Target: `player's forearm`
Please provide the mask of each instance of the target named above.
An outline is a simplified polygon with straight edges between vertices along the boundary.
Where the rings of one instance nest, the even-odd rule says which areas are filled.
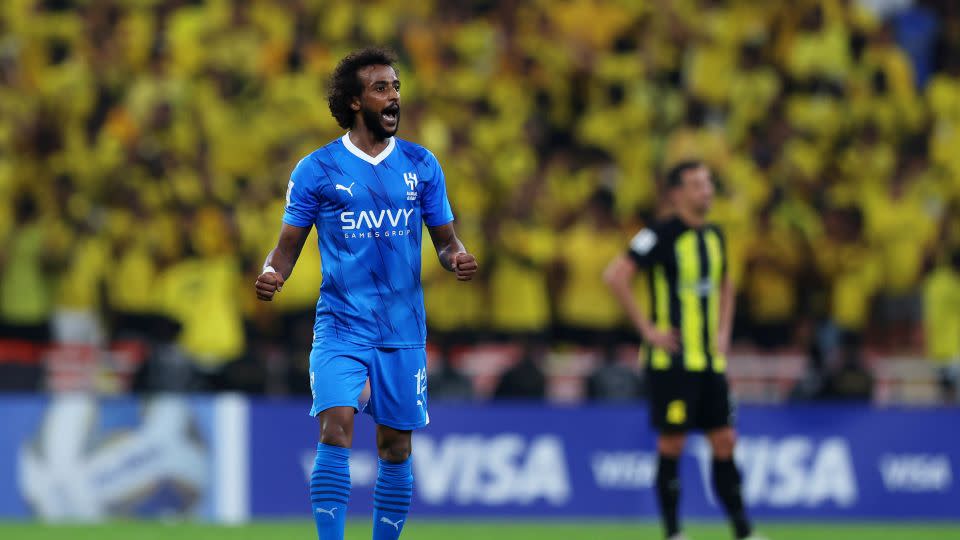
[[[452,224],[450,223],[441,226],[428,228],[441,265],[445,269],[452,272],[456,270],[456,258],[457,254],[466,252],[466,249],[456,234]]]
[[[642,334],[648,327],[649,321],[644,315],[634,297],[631,287],[631,283],[634,272],[625,259],[616,259],[604,273],[604,280],[618,302],[624,309],[634,327]]]
[[[611,283],[607,282],[619,304],[623,307],[635,329],[642,334],[648,327],[650,322],[643,313],[633,296],[633,292],[628,284],[624,284],[619,282]]]
[[[295,265],[298,256],[284,251],[278,246],[267,255],[263,265],[264,269],[271,268],[282,276],[285,280],[289,278]]]
[[[735,292],[732,283],[729,279],[725,279],[721,286],[720,309],[720,314],[718,324],[718,331],[721,338],[726,343],[730,342],[735,311]]]
[[[264,268],[271,267],[282,276],[284,280],[289,278],[305,242],[310,230],[309,228],[296,227],[284,224],[279,237],[277,245],[267,256],[264,262]]]

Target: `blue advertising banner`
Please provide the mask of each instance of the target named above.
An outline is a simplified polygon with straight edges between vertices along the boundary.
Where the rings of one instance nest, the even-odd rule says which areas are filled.
[[[219,517],[217,499],[213,489],[218,472],[213,459],[214,408],[213,399],[159,396],[148,399],[98,399],[92,396],[70,394],[50,398],[38,396],[0,397],[0,486],[0,518],[38,518],[49,521],[96,521],[117,517],[180,516],[214,520]]]
[[[251,400],[241,396],[102,399],[80,395],[0,397],[0,518],[92,521],[120,517],[182,516],[224,522],[242,522],[252,517],[309,517],[308,484],[318,433],[317,421],[307,415],[309,400]],[[656,516],[653,482],[656,466],[654,439],[642,406],[432,405],[430,426],[414,435],[415,492],[412,511],[418,516],[652,518]],[[833,405],[813,406],[748,406],[740,409],[738,456],[743,472],[743,493],[754,515],[761,518],[812,519],[925,519],[960,520],[960,492],[955,475],[960,457],[960,409],[907,409]],[[689,518],[713,518],[722,516],[710,492],[710,451],[703,437],[691,436],[682,464],[682,513]],[[349,511],[356,517],[370,516],[377,465],[373,422],[363,414],[357,418],[351,462],[353,490]]]
[[[643,406],[559,407],[524,405],[431,405],[431,425],[414,436],[415,492],[412,511],[421,516],[537,516],[650,518],[656,515],[653,481],[656,465],[654,441]],[[856,406],[790,406],[748,406],[740,409],[738,458],[744,474],[743,492],[753,514],[760,518],[915,519],[960,520],[960,491],[954,478],[960,456],[960,409],[884,409]],[[307,483],[317,438],[317,422],[307,416],[308,402],[256,401],[251,405],[250,508],[252,516],[306,516],[309,510]],[[703,437],[691,436],[682,464],[683,491],[682,512],[687,517],[710,518],[722,516],[710,490],[710,451]],[[351,465],[354,486],[349,511],[355,515],[370,514],[376,467],[372,420],[358,416]]]

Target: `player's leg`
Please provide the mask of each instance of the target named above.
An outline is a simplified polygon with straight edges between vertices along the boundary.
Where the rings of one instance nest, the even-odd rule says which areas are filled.
[[[741,539],[751,537],[752,526],[748,518],[743,500],[741,475],[734,461],[734,452],[736,441],[736,433],[733,427],[732,409],[727,382],[723,374],[708,374],[709,382],[705,385],[702,403],[703,419],[703,427],[710,445],[712,454],[711,477],[713,488],[731,523],[736,538]]]
[[[373,540],[396,540],[400,535],[407,518],[413,490],[412,464],[410,459],[412,430],[399,430],[383,425],[377,425],[378,474],[374,492],[374,517]]]
[[[714,491],[729,518],[737,539],[750,537],[752,528],[747,516],[742,496],[742,482],[740,473],[734,461],[734,450],[736,435],[732,427],[727,426],[709,431],[707,435],[712,450],[711,478]]]
[[[688,413],[691,409],[691,400],[695,397],[684,373],[672,370],[658,370],[648,369],[647,374],[650,390],[650,416],[651,424],[658,434],[657,443],[658,461],[655,485],[664,532],[667,538],[680,538],[679,503],[681,494],[679,472],[679,464],[686,440],[686,435],[691,419]]]
[[[367,368],[358,356],[361,350],[327,342],[315,344],[310,359],[310,380],[314,403],[310,413],[319,420],[319,441],[310,483],[310,499],[319,540],[344,540],[345,517],[351,486],[349,460],[357,401],[367,378]]]
[[[426,355],[424,349],[378,349],[378,358],[370,367],[371,399],[365,411],[372,415],[377,424],[378,464],[378,476],[375,488],[373,540],[396,540],[400,535],[406,522],[413,492],[413,480],[411,450],[412,430],[425,426],[429,419],[427,407]]]
[[[340,406],[324,410],[317,415],[320,427],[320,437],[310,482],[310,496],[313,515],[320,540],[340,540],[344,539],[345,516],[351,488],[349,465],[350,448],[352,444],[354,408]]]
[[[686,435],[682,433],[671,433],[661,432],[657,438],[658,464],[656,474],[656,489],[664,531],[667,538],[680,538],[679,507],[680,494],[679,461],[685,445]]]

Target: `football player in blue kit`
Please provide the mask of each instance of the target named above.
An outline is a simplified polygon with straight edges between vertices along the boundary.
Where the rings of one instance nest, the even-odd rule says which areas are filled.
[[[374,497],[373,540],[395,540],[403,530],[412,496],[411,434],[429,422],[425,354],[426,329],[421,276],[421,222],[426,225],[442,266],[462,281],[471,280],[479,265],[456,236],[442,168],[433,154],[421,146],[395,137],[400,121],[400,85],[393,53],[380,49],[360,49],[343,58],[331,78],[328,102],[331,112],[346,134],[304,157],[294,168],[288,186],[286,209],[277,246],[268,255],[256,284],[257,298],[268,301],[281,291],[313,226],[317,228],[322,264],[322,282],[317,308],[309,370],[313,404],[310,414],[318,419],[320,435],[310,486],[313,515],[320,540],[341,540],[344,536],[345,515],[350,493],[349,457],[356,411],[364,410],[375,420],[379,465]],[[368,379],[372,390],[367,404],[357,401]]]

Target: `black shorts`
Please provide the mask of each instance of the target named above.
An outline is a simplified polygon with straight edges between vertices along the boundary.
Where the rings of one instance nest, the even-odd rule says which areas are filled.
[[[734,413],[727,380],[723,373],[717,373],[709,369],[701,372],[692,372],[675,369],[655,370],[647,368],[646,373],[650,399],[650,423],[657,432],[668,433],[682,433],[693,430],[709,431],[733,425]]]

